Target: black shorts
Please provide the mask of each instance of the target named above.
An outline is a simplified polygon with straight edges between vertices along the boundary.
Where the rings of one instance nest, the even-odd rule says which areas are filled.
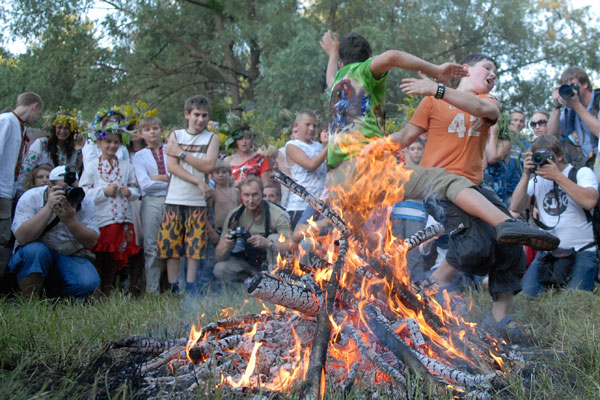
[[[499,292],[509,292],[518,293],[521,289],[521,279],[525,272],[526,268],[525,254],[521,245],[501,245],[496,242],[495,228],[486,222],[463,211],[451,202],[429,199],[425,203],[426,211],[438,221],[444,225],[446,232],[450,234],[446,259],[448,263],[462,272],[478,275],[489,275],[489,291],[495,301]],[[480,193],[507,215],[510,215],[507,209],[497,195],[489,186],[481,185],[475,187]]]

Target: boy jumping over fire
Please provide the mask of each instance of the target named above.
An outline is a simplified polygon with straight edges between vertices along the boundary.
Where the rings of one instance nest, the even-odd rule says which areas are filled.
[[[482,235],[487,241],[480,243],[495,250],[502,245],[524,244],[539,249],[552,249],[558,246],[558,238],[520,221],[513,220],[505,209],[500,209],[491,202],[488,193],[476,185],[482,180],[481,161],[490,125],[494,124],[500,112],[494,98],[479,98],[492,89],[495,78],[495,66],[481,65],[479,61],[467,66],[447,63],[435,65],[402,51],[388,50],[374,57],[367,39],[355,33],[349,33],[338,43],[337,35],[327,31],[319,44],[329,56],[327,68],[327,84],[331,91],[330,106],[328,164],[331,169],[328,180],[332,203],[356,233],[375,208],[388,206],[405,198],[432,198],[451,201],[465,227],[457,236],[465,237],[464,232],[477,221],[486,227]],[[431,103],[443,103],[453,114],[463,116],[462,125],[458,121],[445,127],[447,138],[435,137],[427,143],[422,166],[439,168],[405,167],[396,163],[393,152],[407,146],[427,129],[409,124],[404,130],[383,139],[385,86],[387,72],[393,68],[403,68],[422,72],[443,82],[463,77],[461,91],[449,88],[425,78],[404,80],[403,89],[406,93],[433,96],[426,98],[420,108],[432,108]],[[518,281],[523,271],[522,251],[519,246],[502,246],[502,251],[511,250],[502,259],[509,260],[505,269],[490,268],[490,277],[496,280],[510,270],[512,274],[510,285],[495,287],[492,293],[494,304],[492,313],[496,321],[510,322],[508,315],[514,292],[521,290]],[[456,168],[443,169],[449,165],[433,162],[447,157],[455,161]],[[462,267],[461,253],[454,248],[457,257],[451,259],[456,267]],[[464,141],[466,146],[463,150],[455,141]],[[464,113],[456,108],[465,109],[468,113]],[[434,149],[437,157],[431,157]]]

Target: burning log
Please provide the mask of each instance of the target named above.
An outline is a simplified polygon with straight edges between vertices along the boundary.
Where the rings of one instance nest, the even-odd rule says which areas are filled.
[[[365,310],[369,327],[375,334],[381,343],[395,354],[411,368],[416,373],[422,376],[424,372],[430,378],[432,373],[445,379],[450,383],[462,386],[482,388],[481,387],[489,388],[492,381],[500,375],[498,371],[493,373],[472,375],[454,368],[418,352],[407,346],[401,338],[399,338],[391,328],[389,322],[376,307],[366,304]],[[435,380],[427,377],[426,382],[429,389],[435,388]]]
[[[315,209],[318,212],[331,222],[333,226],[339,230],[345,237],[349,238],[352,234],[350,229],[341,218],[341,217],[331,210],[330,206],[321,200],[316,198],[311,194],[302,186],[297,183],[290,177],[279,171],[274,171],[272,177],[276,181],[288,188],[293,193],[299,196]]]
[[[244,282],[247,292],[253,297],[263,300],[295,310],[310,316],[316,316],[319,312],[321,305],[315,293],[303,286],[293,284],[277,279],[265,272],[261,272],[260,274],[250,277]]]
[[[177,357],[182,358],[186,358],[186,350],[185,346],[175,346],[175,347],[165,351],[156,358],[147,363],[143,364],[140,369],[141,373],[144,373],[150,371],[166,364]]]
[[[338,255],[333,267],[332,275],[327,283],[326,288],[325,304],[320,310],[317,319],[317,328],[310,355],[308,371],[307,372],[307,380],[301,391],[304,395],[316,399],[324,379],[323,373],[324,373],[329,343],[331,335],[331,323],[329,318],[332,313],[343,266],[344,266],[346,253],[348,249],[348,242],[343,235],[339,241]]]
[[[192,347],[188,350],[188,356],[193,363],[196,364],[200,361],[210,358],[213,353],[217,350],[222,352],[233,349],[241,343],[242,339],[242,335],[237,334],[235,335],[229,336],[221,339],[217,341],[213,341],[210,345],[200,345]]]
[[[343,324],[342,333],[352,338],[352,339],[360,350],[361,354],[368,359],[379,369],[392,379],[396,385],[400,387],[400,393],[404,394],[402,398],[407,398],[406,393],[406,380],[403,375],[384,360],[370,347],[364,342],[359,333],[349,324]]]
[[[426,367],[414,356],[414,351],[401,340],[390,327],[390,322],[386,319],[378,308],[371,304],[366,303],[364,307],[366,319],[369,328],[375,335],[381,344],[393,352],[396,356],[401,361],[417,376],[421,377],[424,382],[426,390],[431,393],[435,393],[439,383],[433,377]]]

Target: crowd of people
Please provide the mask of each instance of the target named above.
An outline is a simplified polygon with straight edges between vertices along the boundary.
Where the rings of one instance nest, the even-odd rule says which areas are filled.
[[[186,99],[183,108],[185,127],[165,134],[161,119],[152,115],[132,122],[119,107],[100,110],[88,127],[74,111],[59,111],[46,118],[47,134],[29,145],[26,128],[40,118],[45,104],[35,92],[21,93],[13,110],[0,116],[0,278],[12,272],[24,297],[41,296],[43,289],[78,298],[109,295],[119,281],[133,293],[169,291],[199,293],[224,281],[237,282],[275,265],[278,257],[322,251],[328,242],[305,235],[310,226],[325,238],[333,228],[308,203],[271,180],[273,170],[281,170],[341,213],[352,230],[368,244],[373,212],[385,218],[385,228],[400,240],[437,221],[450,233],[429,241],[406,257],[412,280],[444,302],[467,281],[487,285],[493,301],[489,324],[506,331],[512,330],[511,308],[514,295],[521,291],[533,298],[545,287],[591,290],[598,275],[598,252],[593,215],[598,199],[598,168],[594,170],[600,130],[600,96],[583,70],[575,67],[565,70],[551,96],[555,106],[551,113],[541,109],[528,117],[518,109],[505,116],[492,92],[498,69],[493,58],[475,53],[458,63],[435,65],[402,51],[390,50],[374,56],[367,39],[353,33],[340,40],[328,31],[319,43],[328,57],[326,79],[330,94],[330,115],[319,118],[313,110],[297,111],[290,138],[283,148],[258,148],[251,126],[242,122],[228,126],[227,150],[232,147],[231,155],[224,156],[218,134],[208,129],[211,111],[210,99],[199,95]],[[401,130],[384,136],[384,108],[387,72],[395,67],[419,72],[419,77],[404,79],[400,87],[406,94],[424,96],[411,119]],[[373,200],[357,211],[357,200],[366,194]],[[533,136],[523,134],[528,119]],[[372,159],[380,163],[373,174]],[[404,188],[391,194],[390,186]]]

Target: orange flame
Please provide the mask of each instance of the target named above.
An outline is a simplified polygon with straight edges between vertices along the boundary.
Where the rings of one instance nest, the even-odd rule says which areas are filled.
[[[261,347],[262,343],[258,342],[253,344],[254,345],[248,364],[244,373],[238,382],[233,381],[233,379],[229,376],[222,380],[231,386],[235,388],[245,386],[250,386],[250,378],[254,372],[256,366],[257,350]]]

